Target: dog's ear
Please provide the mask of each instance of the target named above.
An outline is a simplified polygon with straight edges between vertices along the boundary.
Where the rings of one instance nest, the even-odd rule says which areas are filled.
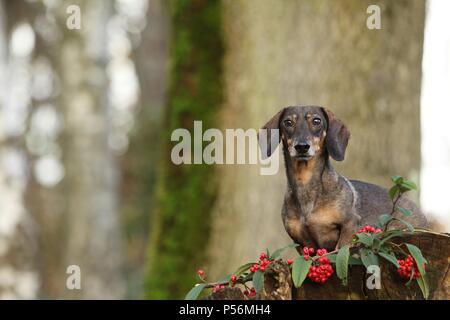
[[[259,145],[261,149],[263,159],[269,158],[277,147],[280,142],[281,138],[279,130],[279,125],[280,119],[285,109],[284,107],[270,119],[259,131],[258,135]],[[278,134],[272,134],[272,130],[278,130]]]
[[[330,156],[334,159],[338,161],[344,160],[346,148],[350,137],[350,133],[344,123],[340,120],[335,117],[333,113],[325,108],[321,108],[327,120],[327,129],[325,141],[328,152]]]

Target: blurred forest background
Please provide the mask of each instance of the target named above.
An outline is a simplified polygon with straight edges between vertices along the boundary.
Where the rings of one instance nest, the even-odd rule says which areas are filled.
[[[203,128],[259,128],[283,106],[301,104],[325,105],[347,124],[352,134],[346,160],[335,165],[345,176],[388,186],[390,175],[401,174],[421,184],[421,97],[422,61],[426,7],[425,0],[368,1],[264,0],[42,0],[0,0],[0,299],[15,298],[73,299],[78,298],[148,298],[153,299],[182,298],[195,281],[197,268],[204,268],[210,280],[230,272],[241,263],[253,259],[264,248],[274,249],[290,243],[281,222],[280,210],[286,182],[283,167],[276,176],[260,176],[258,165],[174,165],[170,160],[170,133],[177,128],[193,129],[193,120],[203,120]],[[366,27],[367,7],[375,3],[381,8],[382,30],[370,30]],[[82,290],[68,290],[66,269],[70,264],[81,267]],[[81,29],[70,30],[66,25],[71,4],[81,8]]]

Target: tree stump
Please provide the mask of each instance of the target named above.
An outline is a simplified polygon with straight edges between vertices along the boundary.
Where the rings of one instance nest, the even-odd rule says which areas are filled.
[[[288,265],[280,260],[275,262],[271,271],[266,272],[264,282],[264,288],[257,298],[264,300],[344,300],[382,299],[395,300],[410,300],[423,299],[422,292],[414,280],[409,287],[405,286],[405,280],[400,278],[397,274],[395,266],[383,259],[380,259],[381,279],[381,288],[369,290],[366,285],[367,276],[364,266],[350,266],[347,286],[342,285],[341,281],[335,276],[330,277],[327,282],[321,285],[311,282],[306,279],[302,286],[298,289],[293,286],[290,269]],[[420,248],[424,256],[428,261],[427,274],[430,290],[429,299],[450,299],[450,276],[449,272],[450,254],[450,235],[445,233],[439,233],[423,230],[417,230],[414,234],[397,239],[397,243],[404,242],[413,244]],[[220,292],[211,295],[206,299],[247,299],[238,288],[226,288]]]

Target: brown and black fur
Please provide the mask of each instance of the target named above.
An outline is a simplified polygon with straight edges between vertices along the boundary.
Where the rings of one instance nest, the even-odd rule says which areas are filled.
[[[343,161],[350,134],[343,122],[335,118],[333,114],[325,108],[316,106],[295,106],[284,108],[279,112],[265,125],[263,129],[278,129],[283,148],[288,185],[282,209],[282,219],[287,232],[292,239],[301,246],[305,246],[333,250],[350,242],[353,235],[361,225],[374,224],[380,214],[392,212],[392,202],[389,197],[387,190],[379,186],[359,181],[349,180],[337,173],[331,164],[330,157],[338,161]],[[397,204],[413,211],[413,216],[405,219],[418,227],[425,227],[427,223],[425,216],[408,198],[402,197]],[[271,139],[270,130],[268,130],[267,148],[263,147],[263,156],[270,156],[280,141],[270,144]]]

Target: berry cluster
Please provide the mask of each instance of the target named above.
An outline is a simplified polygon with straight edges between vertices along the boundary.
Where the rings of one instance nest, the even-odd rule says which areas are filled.
[[[373,233],[378,234],[382,232],[382,229],[380,228],[374,228],[373,226],[367,225],[366,225],[357,232],[358,234],[361,233]]]
[[[214,285],[213,292],[215,293],[220,291],[224,289],[225,289],[225,285],[216,285],[215,287]]]
[[[256,290],[253,288],[251,288],[250,291],[246,290],[243,291],[245,292],[243,292],[245,296],[249,297],[247,298],[252,298],[256,296]]]
[[[259,263],[255,264],[251,267],[249,268],[250,272],[254,273],[259,270],[262,272],[264,272],[268,266],[269,265],[273,262],[273,260],[269,260],[266,254],[266,253],[262,252],[260,255]]]
[[[420,272],[416,263],[411,255],[408,255],[406,259],[402,260],[398,260],[399,267],[397,270],[398,274],[403,278],[407,279],[411,279],[411,275],[412,275],[412,279],[415,279],[421,276]],[[426,264],[424,264],[424,269],[426,266]]]
[[[212,291],[215,293],[220,291],[224,289],[225,289],[226,286],[223,284],[219,284],[214,286]],[[201,269],[198,269],[197,272],[197,274],[202,281],[205,281],[205,271]],[[237,277],[233,275],[230,280],[234,279],[231,284],[233,286],[237,279],[235,278]]]
[[[322,284],[330,277],[331,277],[334,272],[333,267],[332,269],[331,263],[327,256],[322,256],[328,253],[326,249],[317,249],[316,255],[320,257],[315,260],[311,266],[307,276],[311,280],[317,283]],[[314,249],[305,247],[303,250],[305,260],[309,259],[310,254],[314,254]]]
[[[314,254],[314,249],[312,248],[304,247],[303,249],[303,253],[304,253],[303,257],[305,261],[309,259],[310,255]],[[320,250],[322,249],[318,249],[318,251]]]

